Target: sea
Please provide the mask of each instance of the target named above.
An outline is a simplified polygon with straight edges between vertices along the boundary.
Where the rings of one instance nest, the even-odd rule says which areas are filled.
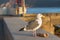
[[[32,14],[45,13],[60,13],[60,7],[42,7],[38,8],[27,8],[27,12],[28,14]],[[3,9],[3,11],[0,7],[0,15],[8,15],[6,14],[11,15],[9,14],[13,15],[16,15],[16,9],[14,8],[7,9]]]
[[[29,14],[34,13],[60,13],[60,7],[42,7],[44,8],[40,7],[42,8],[27,8],[27,13],[31,13]]]

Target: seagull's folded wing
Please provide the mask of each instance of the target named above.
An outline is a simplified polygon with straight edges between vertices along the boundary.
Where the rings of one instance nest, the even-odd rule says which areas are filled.
[[[32,30],[38,26],[39,25],[37,21],[33,21],[35,22],[31,22],[31,23],[27,25],[26,29],[28,30]]]

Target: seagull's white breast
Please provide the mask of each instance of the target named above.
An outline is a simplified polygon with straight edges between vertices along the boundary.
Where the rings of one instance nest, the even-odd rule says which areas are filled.
[[[42,19],[41,18],[39,19],[35,20],[39,22],[38,23],[39,25],[35,28],[33,29],[36,30],[41,27],[42,23]]]

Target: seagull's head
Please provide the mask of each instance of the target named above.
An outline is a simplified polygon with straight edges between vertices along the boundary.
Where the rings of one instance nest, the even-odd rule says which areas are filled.
[[[39,18],[46,17],[44,16],[40,13],[38,14],[37,15],[38,20]]]

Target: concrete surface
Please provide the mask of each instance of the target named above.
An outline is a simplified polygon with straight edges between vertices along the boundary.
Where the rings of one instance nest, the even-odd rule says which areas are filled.
[[[4,40],[4,36],[5,38],[4,33],[4,29],[3,22],[3,18],[0,17],[0,40]]]
[[[60,38],[58,38],[58,37],[47,32],[42,29],[38,29],[37,32],[38,34],[38,32],[41,33],[48,33],[49,35],[50,36],[46,38],[42,37],[34,37],[32,36],[32,32],[19,31],[20,28],[25,26],[26,24],[27,26],[27,22],[23,21],[18,17],[4,17],[4,22],[5,26],[4,24],[4,29],[5,33],[4,31],[6,37],[7,37],[6,40],[9,40],[7,39],[12,40],[60,40]],[[7,35],[8,36],[6,36],[6,35]]]

